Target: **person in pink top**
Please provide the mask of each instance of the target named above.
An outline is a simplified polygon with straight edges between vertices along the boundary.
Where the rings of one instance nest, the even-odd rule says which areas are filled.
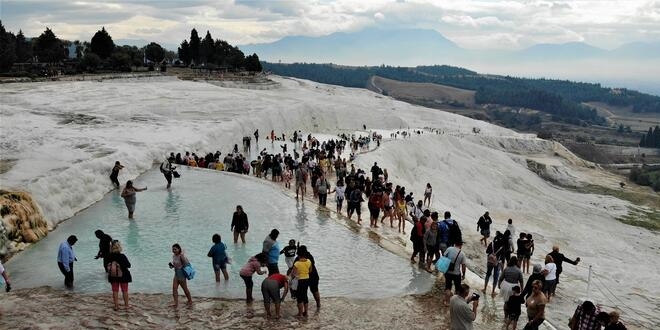
[[[260,268],[267,263],[267,255],[264,253],[259,253],[249,259],[247,263],[243,266],[239,272],[240,277],[244,280],[246,287],[246,302],[250,303],[254,300],[252,296],[253,283],[252,276],[255,272],[260,275],[267,273]]]

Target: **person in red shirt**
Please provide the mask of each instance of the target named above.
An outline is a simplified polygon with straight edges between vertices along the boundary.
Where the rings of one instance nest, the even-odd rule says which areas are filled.
[[[264,301],[264,305],[266,312],[266,317],[271,319],[271,302],[275,304],[275,318],[277,319],[281,318],[280,309],[280,304],[282,300],[286,297],[288,291],[288,280],[287,276],[279,273],[275,273],[266,278],[262,283],[261,288],[262,293]],[[280,297],[280,289],[284,287],[284,292]]]

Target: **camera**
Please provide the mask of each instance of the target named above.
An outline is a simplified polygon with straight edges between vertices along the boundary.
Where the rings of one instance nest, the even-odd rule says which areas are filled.
[[[470,299],[470,301],[478,301],[480,299],[480,295],[477,293],[473,293]]]

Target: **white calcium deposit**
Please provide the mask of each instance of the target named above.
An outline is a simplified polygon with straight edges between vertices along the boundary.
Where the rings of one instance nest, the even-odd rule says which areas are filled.
[[[289,135],[297,128],[305,132],[333,134],[361,130],[363,125],[381,131],[389,139],[389,133],[400,129],[432,127],[444,134],[428,132],[410,138],[387,141],[376,151],[359,156],[357,163],[366,170],[375,162],[388,169],[390,180],[402,185],[422,199],[424,185],[429,181],[434,188],[433,209],[450,210],[459,222],[474,254],[478,243],[476,220],[486,209],[495,217],[494,230],[505,230],[507,218],[512,218],[518,232],[532,232],[536,242],[535,263],[557,243],[569,258],[582,257],[581,268],[565,264],[558,299],[548,306],[548,318],[562,327],[575,306],[575,300],[587,296],[587,266],[592,265],[596,273],[589,297],[606,306],[615,306],[621,309],[626,319],[648,326],[660,324],[659,249],[660,239],[657,233],[623,224],[614,218],[627,213],[629,203],[609,196],[577,193],[551,183],[547,178],[557,183],[577,185],[605,180],[609,175],[574,156],[560,145],[483,122],[437,110],[410,105],[363,89],[344,88],[295,79],[271,77],[277,83],[258,88],[229,88],[210,83],[187,81],[165,77],[145,79],[0,85],[0,150],[3,162],[12,166],[0,178],[1,187],[25,189],[33,195],[51,224],[56,224],[97,201],[113,188],[108,177],[116,159],[126,166],[119,178],[122,183],[149,169],[171,151],[207,152],[219,150],[225,153],[244,136],[259,128],[262,143],[271,130]],[[545,165],[545,179],[527,168],[529,160]],[[486,263],[482,255],[469,261],[475,266]],[[483,285],[473,280],[474,288]]]

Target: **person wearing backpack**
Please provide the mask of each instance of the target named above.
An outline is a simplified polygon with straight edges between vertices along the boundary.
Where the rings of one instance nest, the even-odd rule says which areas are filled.
[[[121,287],[122,295],[124,302],[124,308],[129,309],[128,283],[132,282],[132,277],[129,269],[131,265],[127,257],[122,252],[122,248],[120,242],[116,240],[113,240],[111,245],[107,268],[108,274],[108,280],[112,286],[113,299],[115,312],[119,309],[118,300],[118,292]]]
[[[378,219],[380,211],[383,206],[383,197],[381,189],[377,189],[372,192],[369,198],[368,202],[368,206],[370,213],[370,227],[378,228]]]
[[[443,222],[446,224],[447,230],[447,238],[446,242],[448,247],[454,246],[458,242],[462,242],[462,234],[460,228],[456,220],[451,219],[451,214],[448,210],[444,214],[444,218]]]

